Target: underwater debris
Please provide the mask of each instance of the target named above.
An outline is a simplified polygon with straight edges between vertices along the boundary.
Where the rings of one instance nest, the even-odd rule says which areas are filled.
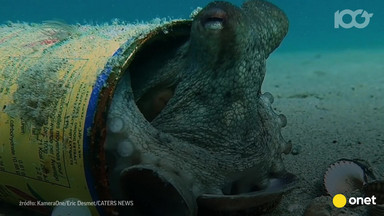
[[[67,89],[61,80],[57,78],[57,73],[60,69],[62,65],[66,63],[66,61],[61,59],[55,59],[42,63],[39,63],[21,73],[17,81],[18,87],[13,96],[14,103],[7,106],[5,111],[12,116],[19,116],[26,121],[32,123],[37,126],[41,126],[47,123],[48,118],[53,114],[59,101],[66,93]]]
[[[331,164],[324,175],[324,185],[325,189],[329,195],[334,196],[339,193],[344,194],[348,194],[356,190],[361,190],[363,186],[366,182],[366,175],[363,167],[353,161],[349,160],[340,160],[332,164]]]
[[[376,179],[375,175],[367,161],[356,159],[352,160],[348,159],[340,159],[330,165],[324,175],[323,183],[326,191],[328,195],[333,196],[340,193],[346,195],[351,195],[351,193],[355,193],[359,195],[363,194],[363,186],[372,181]]]

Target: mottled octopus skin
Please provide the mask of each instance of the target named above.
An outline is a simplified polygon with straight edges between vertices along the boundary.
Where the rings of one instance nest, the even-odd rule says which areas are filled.
[[[190,42],[185,47],[186,51],[182,62],[178,60],[178,66],[183,65],[175,93],[163,111],[156,117],[152,123],[156,128],[173,136],[211,152],[219,153],[220,157],[225,156],[230,156],[222,173],[228,173],[231,178],[241,177],[237,174],[249,169],[261,176],[268,176],[264,171],[281,172],[272,167],[275,162],[280,163],[280,154],[286,147],[277,130],[281,128],[280,119],[268,111],[267,104],[261,97],[261,86],[264,78],[266,59],[272,50],[274,50],[286,33],[288,25],[285,15],[269,4],[261,1],[249,1],[244,4],[242,8],[238,8],[226,2],[215,2],[210,4],[195,17],[192,25]],[[207,29],[205,25],[217,16],[222,16],[222,29]],[[236,176],[231,176],[232,171]]]
[[[132,166],[143,167],[155,170],[172,184],[177,185],[181,194],[194,200],[201,194],[234,194],[248,192],[256,188],[261,189],[267,186],[269,179],[285,173],[280,154],[290,152],[290,145],[285,142],[280,132],[286,123],[284,115],[277,115],[270,106],[274,99],[270,93],[261,94],[261,87],[266,71],[266,60],[270,53],[278,47],[288,30],[288,20],[282,11],[270,3],[258,0],[244,2],[241,8],[226,2],[212,2],[193,18],[190,38],[163,67],[156,71],[153,79],[142,85],[131,87],[131,79],[128,75],[116,91],[109,118],[119,117],[125,120],[126,138],[133,144],[136,152],[131,162]],[[171,90],[173,95],[159,114],[154,116],[151,122],[144,118],[135,102],[145,103],[146,93],[159,90]],[[122,118],[120,113],[127,113]]]

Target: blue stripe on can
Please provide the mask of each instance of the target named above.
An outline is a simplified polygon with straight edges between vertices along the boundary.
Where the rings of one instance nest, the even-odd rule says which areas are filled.
[[[100,93],[103,87],[107,85],[107,80],[111,73],[113,68],[110,64],[110,60],[105,67],[102,72],[97,78],[96,82],[93,88],[86,113],[84,129],[83,148],[84,168],[88,189],[90,193],[93,200],[100,200],[96,190],[94,186],[95,184],[91,169],[91,159],[89,154],[90,150],[90,137],[89,132],[92,127],[93,122],[97,107]],[[114,53],[112,58],[121,55],[123,50],[120,48]],[[100,206],[96,206],[97,209],[100,215],[105,215],[104,209]]]

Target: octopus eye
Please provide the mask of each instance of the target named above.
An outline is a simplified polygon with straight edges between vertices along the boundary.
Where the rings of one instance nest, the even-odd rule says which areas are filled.
[[[204,24],[204,26],[206,29],[215,30],[219,30],[223,29],[223,22],[224,20],[220,18],[212,17],[213,18],[208,18]]]
[[[212,9],[211,9],[206,12],[204,17],[202,21],[202,25],[203,25],[205,29],[212,30],[220,30],[224,28],[224,23],[227,15],[225,11],[219,8],[214,8]]]

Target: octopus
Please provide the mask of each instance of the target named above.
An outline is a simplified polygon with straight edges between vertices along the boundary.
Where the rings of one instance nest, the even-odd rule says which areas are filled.
[[[107,154],[111,194],[118,199],[133,200],[135,208],[122,208],[119,213],[130,215],[202,215],[207,214],[212,215],[216,212],[235,214],[240,212],[251,215],[258,211],[268,209],[277,203],[281,196],[295,181],[294,175],[285,171],[281,154],[290,152],[291,144],[285,141],[281,134],[281,128],[285,126],[287,121],[284,115],[275,113],[271,105],[274,99],[269,92],[262,93],[261,88],[266,71],[266,59],[278,47],[288,31],[288,20],[284,12],[272,4],[261,0],[251,0],[238,7],[226,2],[212,2],[196,14],[193,18],[188,39],[179,45],[171,48],[166,52],[159,49],[152,52],[159,53],[156,58],[146,59],[145,64],[133,62],[128,68],[125,75],[118,84],[109,110],[107,127],[108,131],[105,147]]]

